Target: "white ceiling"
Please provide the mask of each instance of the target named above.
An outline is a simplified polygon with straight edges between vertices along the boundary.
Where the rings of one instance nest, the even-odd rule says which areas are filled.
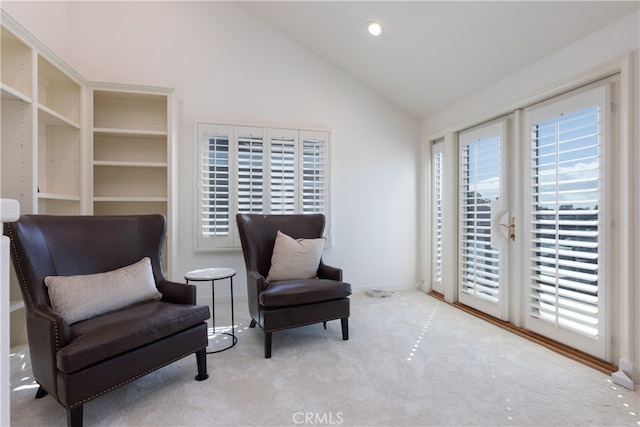
[[[423,118],[555,52],[577,40],[637,10],[640,2],[636,1],[333,1],[250,1],[238,3],[252,14],[367,85],[416,117]],[[383,37],[374,38],[366,32],[366,23],[372,20],[380,21],[384,27]]]

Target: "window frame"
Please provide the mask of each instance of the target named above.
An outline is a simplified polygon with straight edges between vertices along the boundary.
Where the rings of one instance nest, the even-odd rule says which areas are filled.
[[[330,237],[330,187],[330,131],[323,129],[305,129],[228,124],[200,121],[196,125],[197,150],[196,155],[196,180],[194,202],[194,250],[203,251],[233,249],[241,247],[235,219],[236,213],[286,214],[321,213],[325,215],[325,236],[328,244]],[[206,204],[215,200],[215,195],[210,188],[217,178],[209,176],[206,169],[210,163],[208,140],[215,135],[222,140],[226,137],[228,150],[226,161],[228,180],[228,203],[225,209],[223,196],[213,216],[219,213],[223,225],[226,217],[228,229],[221,227],[219,232],[204,233],[209,224],[205,217]],[[293,155],[289,149],[285,157],[276,147],[280,142],[292,145]],[[321,148],[308,154],[307,146],[317,146]],[[273,202],[286,200],[286,206]],[[240,147],[246,148],[240,153]],[[320,157],[314,159],[314,153]],[[312,162],[307,161],[310,155]],[[280,168],[274,173],[274,168]],[[241,192],[245,195],[242,199]]]

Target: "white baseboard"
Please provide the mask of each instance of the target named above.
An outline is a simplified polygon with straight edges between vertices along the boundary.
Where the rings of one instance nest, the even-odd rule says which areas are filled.
[[[633,364],[628,362],[621,359],[619,362],[619,371],[615,372],[611,376],[613,383],[624,387],[631,390],[634,390],[633,371]]]

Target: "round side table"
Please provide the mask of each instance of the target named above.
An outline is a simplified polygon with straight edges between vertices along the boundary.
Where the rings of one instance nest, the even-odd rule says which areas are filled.
[[[224,348],[218,350],[208,351],[207,354],[218,353],[229,349],[237,343],[237,338],[235,335],[234,310],[233,291],[233,278],[236,273],[235,269],[229,268],[206,268],[187,272],[184,277],[186,282],[195,281],[211,281],[212,293],[212,316],[213,336],[218,335],[227,335],[231,337],[231,344]],[[216,333],[215,318],[215,281],[229,278],[231,295],[231,333],[225,332]]]

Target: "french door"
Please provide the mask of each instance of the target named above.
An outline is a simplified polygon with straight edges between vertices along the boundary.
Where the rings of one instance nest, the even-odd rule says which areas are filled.
[[[611,84],[599,85],[530,107],[518,115],[520,135],[511,134],[509,118],[458,133],[458,245],[457,291],[458,301],[497,318],[508,321],[602,359],[608,359],[607,348],[607,250],[610,235],[607,192],[609,171],[606,152],[613,140],[609,134]],[[514,162],[519,166],[509,169]]]
[[[528,145],[524,157],[528,166],[525,170],[525,240],[527,255],[524,273],[526,280],[526,328],[601,358],[607,359],[606,303],[608,290],[607,269],[607,247],[610,233],[607,192],[610,174],[607,162],[607,149],[613,141],[608,132],[611,106],[610,85],[602,85],[554,102],[526,110],[525,127],[528,132]]]
[[[510,237],[509,224],[510,213],[506,177],[507,157],[507,120],[468,130],[459,135],[459,230],[458,301],[498,318],[504,318],[506,283],[505,269],[508,265],[507,243]]]

